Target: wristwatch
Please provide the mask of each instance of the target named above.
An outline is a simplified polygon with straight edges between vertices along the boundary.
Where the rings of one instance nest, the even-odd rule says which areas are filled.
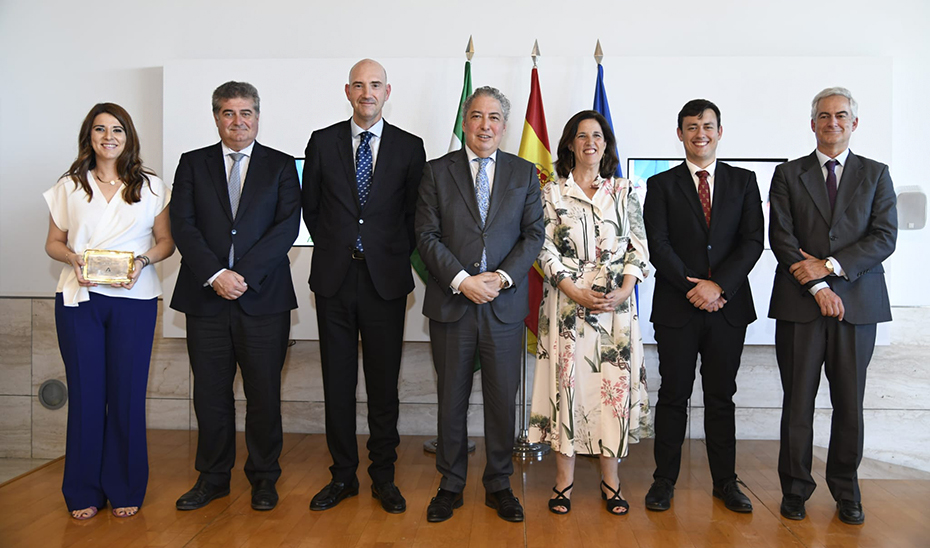
[[[824,263],[824,267],[829,271],[829,274],[835,274],[835,268],[831,260],[830,259],[826,259]]]
[[[508,285],[507,279],[502,272],[497,272],[500,278],[501,284],[501,289],[506,289]]]

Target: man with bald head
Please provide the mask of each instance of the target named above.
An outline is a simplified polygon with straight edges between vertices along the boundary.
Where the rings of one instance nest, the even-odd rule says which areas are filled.
[[[394,466],[397,456],[398,385],[407,297],[414,287],[409,258],[415,247],[413,226],[418,187],[426,158],[422,139],[385,122],[381,112],[392,91],[384,68],[378,62],[366,58],[353,65],[344,91],[354,111],[350,119],[313,132],[305,152],[302,187],[303,216],[314,243],[309,283],[316,300],[325,405],[325,425],[327,444],[333,459],[331,482],[312,498],[310,510],[328,510],[346,498],[358,494],[359,484],[356,474],[359,462],[356,435],[356,396],[358,377],[358,340],[361,335],[370,435],[368,443],[372,495],[388,513],[403,513],[406,508],[405,500],[394,482]]]

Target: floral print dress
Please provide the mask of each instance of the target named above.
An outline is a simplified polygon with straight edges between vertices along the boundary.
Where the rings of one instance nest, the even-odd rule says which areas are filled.
[[[629,180],[621,178],[597,179],[594,197],[589,199],[570,175],[567,179],[553,181],[543,188],[546,239],[538,258],[545,276],[539,320],[537,354],[529,435],[533,442],[549,442],[553,449],[569,457],[577,453],[619,458],[627,456],[629,444],[649,435],[649,408],[643,350],[639,328],[635,292],[612,313],[594,314],[570,299],[558,289],[558,283],[569,277],[577,287],[609,292],[621,286],[624,275],[633,275],[641,281],[647,276],[648,252],[640,202]]]

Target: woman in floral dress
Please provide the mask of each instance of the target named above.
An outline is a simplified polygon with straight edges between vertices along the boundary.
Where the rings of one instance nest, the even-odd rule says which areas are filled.
[[[602,478],[601,491],[609,512],[626,515],[630,506],[621,496],[618,469],[619,459],[627,455],[629,444],[647,434],[649,410],[643,352],[633,287],[647,275],[648,252],[639,199],[627,179],[612,177],[618,164],[616,140],[606,120],[595,111],[583,111],[570,118],[559,141],[556,170],[560,178],[546,185],[543,191],[546,239],[539,258],[545,277],[540,314],[530,433],[532,441],[549,443],[556,454],[557,474],[549,509],[560,515],[569,512],[576,453],[599,456]]]

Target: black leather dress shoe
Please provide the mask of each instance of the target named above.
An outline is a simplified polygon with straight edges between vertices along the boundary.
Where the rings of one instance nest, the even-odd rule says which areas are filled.
[[[523,509],[519,501],[514,495],[511,489],[505,489],[490,493],[486,493],[486,506],[497,510],[498,516],[506,521],[515,522],[521,522],[525,519]]]
[[[857,525],[862,524],[865,518],[863,509],[860,502],[845,500],[837,501],[838,515],[839,519],[846,524]]]
[[[310,510],[315,511],[319,511],[326,510],[335,506],[344,499],[358,494],[359,486],[357,478],[354,478],[350,483],[332,481],[313,497],[310,504]]]
[[[278,501],[278,495],[275,486],[275,482],[269,479],[259,479],[252,487],[251,507],[255,510],[262,511],[272,510],[276,505]]]
[[[788,494],[790,495],[784,495],[780,507],[780,512],[783,517],[793,520],[802,520],[806,517],[805,502],[801,496]]]
[[[674,483],[666,478],[656,478],[650,488],[645,498],[645,505],[647,509],[654,511],[665,511],[669,509],[671,504],[671,500],[674,495]]]
[[[728,510],[739,513],[752,513],[752,505],[750,499],[739,489],[738,480],[734,479],[724,484],[719,490],[716,486],[713,490],[713,496],[724,501],[725,506]]]
[[[405,512],[406,508],[406,502],[399,489],[393,482],[386,482],[376,485],[372,485],[371,490],[373,498],[380,500],[382,508],[388,513],[397,514]]]
[[[217,486],[209,483],[202,479],[198,479],[193,488],[181,496],[176,502],[176,508],[179,510],[195,510],[203,507],[213,500],[217,498],[229,495],[230,491],[229,486]]]
[[[445,490],[440,488],[435,496],[431,500],[427,510],[427,522],[441,522],[447,520],[453,516],[453,509],[463,506],[463,494]]]

